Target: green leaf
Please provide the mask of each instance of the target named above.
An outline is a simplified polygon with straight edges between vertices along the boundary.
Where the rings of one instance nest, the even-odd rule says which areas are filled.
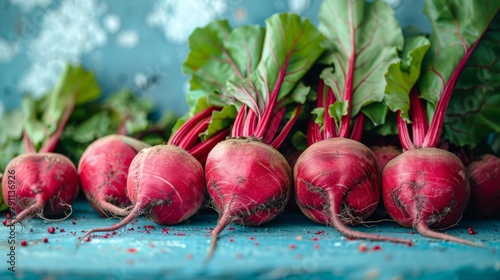
[[[99,87],[93,73],[84,69],[83,67],[67,64],[60,76],[58,81],[53,89],[49,93],[39,100],[35,100],[30,97],[23,99],[22,106],[25,117],[24,127],[30,140],[37,149],[56,131],[60,123],[62,116],[67,108],[86,103],[98,98],[100,93]]]
[[[253,110],[257,115],[261,115],[266,107],[269,103],[273,93],[274,93],[278,102],[288,97],[298,83],[324,51],[320,44],[323,38],[314,25],[307,19],[291,13],[283,13],[281,14],[276,14],[266,19],[266,29],[261,58],[255,71],[251,73],[248,78],[241,78],[233,77],[227,82],[228,91],[233,97]]]
[[[103,104],[105,108],[115,113],[118,119],[120,124],[124,126],[127,134],[130,135],[134,135],[147,129],[151,123],[147,116],[152,113],[153,113],[156,108],[154,101],[150,99],[137,96],[131,89],[123,89],[112,94],[105,100]]]
[[[237,112],[236,108],[232,105],[226,105],[219,111],[213,111],[211,120],[207,129],[201,136],[202,141],[209,139],[211,137],[218,132],[223,130],[223,129],[227,128],[233,123],[236,116]]]
[[[327,39],[326,44],[330,52],[326,63],[332,66],[325,69],[321,75],[327,85],[332,88],[337,101],[346,101],[351,95],[351,116],[357,115],[363,106],[383,101],[386,84],[384,76],[389,66],[398,61],[398,53],[403,47],[403,36],[402,31],[392,9],[383,0],[376,0],[370,3],[365,0],[324,0],[320,8],[319,17],[319,29]]]
[[[119,123],[114,122],[112,115],[107,111],[100,111],[88,117],[84,120],[80,120],[74,127],[69,127],[65,130],[64,134],[69,136],[70,134],[75,142],[83,144],[90,143],[95,140],[99,138],[103,137],[107,135],[116,133],[116,129]]]
[[[0,121],[0,146],[14,139],[18,139],[22,136],[23,126],[22,127],[23,119],[23,112],[19,109],[15,110],[11,110],[6,112],[1,116]]]
[[[210,23],[206,27],[196,29],[189,37],[189,52],[187,58],[182,67],[183,73],[191,75],[190,82],[190,90],[201,90],[206,93],[216,91],[225,96],[226,88],[226,82],[230,77],[235,76],[242,78],[247,76],[256,66],[260,58],[264,33],[264,29],[259,26],[243,26],[232,30],[227,20],[219,20]]]
[[[411,121],[409,116],[410,104],[410,99],[409,95],[411,90],[420,76],[421,70],[421,64],[430,46],[430,41],[423,36],[416,36],[405,38],[405,43],[401,57],[398,61],[390,65],[386,75],[386,79],[387,85],[385,89],[385,101],[388,107],[394,112],[400,111],[403,119],[409,123]]]
[[[332,104],[328,107],[329,116],[334,119],[335,122],[337,127],[339,127],[341,122],[342,117],[347,115],[348,113],[348,109],[349,103],[346,101],[337,101]]]
[[[444,126],[445,137],[458,146],[468,146],[473,149],[484,140],[493,132],[500,133],[500,61],[498,57],[500,50],[500,15],[497,15],[472,54],[459,77],[447,110]]]
[[[289,104],[295,103],[296,104],[305,104],[309,97],[310,99],[311,97],[311,87],[307,86],[302,82],[299,82],[295,87],[290,94],[288,98],[284,99],[280,104],[281,106],[285,106]]]
[[[225,76],[229,78],[234,76],[243,78],[251,74],[257,66],[261,58],[264,38],[266,31],[262,26],[242,26],[233,30],[230,35],[226,47],[229,54],[232,59],[232,61],[227,62],[234,65]]]
[[[32,98],[23,98],[21,105],[24,117],[24,128],[29,138],[36,148],[40,148],[43,143],[55,130],[55,123],[51,124],[46,124],[40,115],[43,111],[43,108],[47,106],[44,104],[48,96],[46,96],[39,100],[35,100]]]
[[[24,152],[22,141],[22,133],[23,113],[21,109],[17,109],[15,110],[11,110],[4,113],[0,120],[0,174],[4,172],[6,167],[10,160]]]
[[[194,108],[198,106],[199,106],[200,99],[204,98],[207,96],[207,92],[206,92],[202,90],[192,90],[194,91],[190,91],[186,94],[186,98],[189,108],[194,111],[199,111],[205,108],[206,107],[200,108]],[[208,106],[208,105],[205,100],[204,106]]]
[[[291,141],[292,142],[292,146],[299,151],[303,151],[308,147],[307,144],[307,135],[303,132],[299,130],[293,133]]]
[[[11,160],[17,156],[22,154],[25,152],[21,136],[20,136],[16,138],[11,138],[7,141],[1,144],[0,147],[0,174],[4,173],[8,164]],[[0,186],[1,184],[1,179],[0,181]]]
[[[388,106],[383,102],[376,102],[378,103],[373,103],[366,106],[361,109],[361,110],[366,117],[368,117],[374,126],[379,126],[385,124],[386,120],[386,117],[389,110]]]
[[[190,81],[190,91],[187,95],[188,104],[190,108],[188,112],[176,122],[171,133],[176,132],[187,120],[202,110],[212,106],[224,108],[221,114],[214,112],[213,116],[222,118],[213,121],[202,136],[204,138],[210,137],[218,131],[228,127],[231,123],[227,118],[233,115],[224,107],[232,102],[227,92],[227,80],[233,77],[243,78],[247,76],[257,67],[262,50],[265,31],[263,27],[255,25],[249,26],[241,26],[232,30],[227,20],[217,20],[202,28],[198,28],[190,35],[189,42],[190,51],[182,69],[184,73],[191,75]]]
[[[218,62],[224,59],[224,43],[229,36],[231,29],[227,20],[213,21],[205,27],[195,29],[188,39],[189,52],[185,62],[183,63],[182,68],[183,73],[191,75],[190,82],[190,90],[197,90],[202,89],[205,91],[210,91],[224,87],[226,78],[219,79],[218,73],[227,71],[227,65]]]
[[[0,118],[0,189],[2,186],[2,174],[6,172],[6,168],[9,162],[15,157],[25,152],[24,151],[22,143],[22,133],[23,113],[21,109],[6,111]],[[7,203],[3,201],[3,196],[0,195],[0,213],[8,209]]]
[[[138,96],[129,89],[122,89],[111,94],[104,100],[99,103],[94,102],[77,105],[74,110],[64,129],[59,141],[56,151],[66,155],[76,164],[77,164],[82,154],[88,146],[90,144],[97,139],[107,135],[125,132],[129,135],[135,137],[141,134],[145,134],[149,129],[155,125],[149,117],[155,110],[155,105],[153,101],[145,97]],[[124,128],[127,131],[119,131]],[[164,138],[160,143],[165,142]],[[165,135],[169,134],[166,130]]]
[[[70,102],[70,100],[61,101],[61,99],[75,99],[75,105],[81,105],[97,99],[100,95],[100,89],[96,79],[94,73],[85,69],[81,66],[75,66],[67,64],[58,82],[50,95],[50,101],[59,105],[67,104],[63,102]]]
[[[76,107],[71,117],[66,125],[57,145],[56,152],[66,155],[69,158],[77,165],[81,156],[89,144],[99,138],[116,133],[119,125],[118,119],[114,118],[112,113],[101,106],[88,106],[82,105]]]
[[[321,125],[324,124],[324,120],[325,108],[321,107],[318,107],[311,110],[311,114],[315,116],[314,118],[314,122],[317,124]]]
[[[375,126],[374,127],[373,123],[365,122],[365,126],[364,129],[365,131],[369,131],[378,135],[384,136],[397,135],[398,135],[399,132],[397,126],[397,117],[396,113],[389,111],[386,117],[385,116],[385,120],[384,124]]]
[[[500,156],[500,133],[495,133],[490,136],[491,142],[491,149],[493,153],[497,156]]]
[[[209,107],[208,100],[208,96],[206,92],[199,90],[195,91],[191,91],[187,93],[187,99],[190,106],[188,111],[183,116],[178,119],[172,129],[172,134],[174,134],[183,124],[197,113]]]
[[[3,198],[0,198],[0,212],[3,212],[7,210],[8,208],[8,206],[5,202],[4,204]],[[1,188],[1,183],[0,186]]]
[[[431,43],[431,47],[424,60],[423,71],[421,78],[418,83],[421,96],[430,102],[431,107],[435,107],[438,101],[448,85],[452,76],[458,74],[457,69],[463,62],[464,56],[471,51],[471,47],[480,37],[485,31],[493,18],[500,8],[500,1],[496,0],[471,1],[467,0],[429,0],[425,2],[424,11],[431,21],[432,27],[432,33],[430,39]]]

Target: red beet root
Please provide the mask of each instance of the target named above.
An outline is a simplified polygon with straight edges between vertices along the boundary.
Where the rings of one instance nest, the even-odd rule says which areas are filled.
[[[291,169],[284,156],[272,147],[257,140],[240,138],[226,140],[217,144],[208,155],[205,169],[205,173],[208,191],[212,199],[213,204],[220,216],[218,223],[212,232],[212,239],[210,251],[208,257],[214,252],[218,235],[231,222],[252,226],[267,222],[276,217],[284,208],[289,198],[291,189]]]
[[[123,209],[128,205],[130,205],[130,201],[126,194],[126,183],[129,166],[133,159],[139,151],[150,146],[133,138],[121,135],[110,135],[99,139],[90,144],[81,157],[79,162],[78,169],[79,176],[82,189],[90,204],[101,216],[126,216],[131,209]]]
[[[295,198],[299,207],[306,216],[319,223],[330,224],[345,236],[351,238],[358,238],[378,240],[386,240],[395,242],[410,243],[410,241],[401,239],[360,232],[349,229],[345,224],[356,225],[372,214],[376,208],[380,197],[380,178],[375,157],[369,148],[357,141],[344,138],[330,138],[315,143],[307,148],[298,159],[294,169]]]
[[[9,226],[26,218],[36,215],[40,217],[53,217],[63,215],[66,211],[71,210],[71,205],[78,194],[79,188],[78,176],[74,164],[64,155],[52,153],[29,153],[18,156],[11,160],[7,166],[2,182],[2,191],[3,197],[11,209],[17,216],[12,219],[7,220],[6,226]]]
[[[500,158],[493,155],[485,155],[479,159],[473,162],[466,168],[470,182],[471,194],[469,203],[465,211],[472,216],[483,218],[496,217],[500,216]]]
[[[116,225],[108,227],[91,229],[80,240],[84,240],[90,233],[116,230],[126,225],[139,215],[144,214],[155,223],[162,225],[178,224],[191,216],[200,208],[203,199],[204,183],[204,175],[201,163],[186,151],[174,145],[157,145],[140,151],[131,163],[127,180],[127,194],[134,206],[128,215]]]
[[[380,174],[381,174],[383,169],[388,162],[402,153],[402,151],[394,146],[372,146],[374,147],[370,147],[376,158],[378,163],[378,169]]]
[[[478,244],[443,233],[432,230],[430,228],[442,229],[454,226],[460,219],[468,202],[470,194],[470,188],[465,168],[459,158],[447,151],[436,148],[419,148],[406,151],[388,163],[383,171],[382,180],[382,195],[384,204],[389,215],[402,226],[415,228],[420,234],[429,237],[477,246]]]

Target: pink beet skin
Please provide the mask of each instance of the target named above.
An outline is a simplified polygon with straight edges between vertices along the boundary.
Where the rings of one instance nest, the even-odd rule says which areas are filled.
[[[388,145],[386,146],[376,146],[370,147],[370,148],[374,154],[377,160],[379,168],[378,168],[380,173],[382,173],[382,171],[385,166],[388,162],[402,153],[401,149],[396,148],[395,146]]]
[[[470,201],[465,211],[472,216],[481,218],[500,217],[500,158],[490,154],[488,154],[473,162],[467,167],[467,174],[470,180],[471,194]]]
[[[252,226],[263,224],[275,218],[284,208],[290,197],[292,179],[291,169],[285,157],[272,147],[253,138],[239,138],[225,140],[217,144],[208,155],[205,167],[205,177],[207,184],[207,188],[215,208],[219,213],[219,220],[211,234],[212,238],[211,245],[207,259],[211,257],[215,249],[218,235],[231,222]]]
[[[126,206],[130,205],[130,201],[126,194],[126,185],[128,170],[133,159],[139,151],[149,146],[149,145],[133,138],[121,135],[110,135],[99,139],[90,144],[81,157],[78,166],[78,171],[82,190],[90,204],[101,216],[126,216],[130,210],[124,209]]]
[[[270,146],[259,141],[244,139],[230,139],[218,143],[209,154],[205,168],[205,173],[208,191],[218,212],[223,216],[228,215],[234,222],[246,225],[259,225],[269,221],[282,211],[289,198],[291,189],[291,169],[283,155]]]
[[[155,223],[162,225],[168,225],[180,223],[195,214],[202,204],[204,187],[204,176],[202,164],[185,150],[173,145],[158,145],[141,150],[131,162],[127,179],[127,195],[134,207],[129,214],[118,223],[109,227],[89,229],[81,239],[82,241],[93,232],[113,231],[125,226],[138,216],[143,214]]]
[[[475,246],[479,245],[466,240],[460,239],[444,233],[431,230],[430,228],[443,229],[453,226],[459,221],[467,205],[470,195],[469,181],[466,175],[466,169],[458,157],[447,151],[436,148],[419,148],[406,151],[388,163],[382,173],[382,195],[384,204],[388,213],[395,221],[404,226],[414,228],[422,235],[443,240],[452,241]]]
[[[4,200],[12,211],[18,215],[14,218],[7,221],[7,226],[21,221],[26,218],[36,215],[44,218],[48,217],[63,216],[66,211],[69,216],[71,205],[76,198],[79,190],[78,176],[74,164],[64,155],[52,153],[27,153],[16,157],[9,162],[2,180],[2,192]]]
[[[357,141],[345,138],[328,138],[313,144],[306,149],[298,159],[294,169],[295,197],[298,206],[305,215],[314,221],[331,225],[346,237],[406,243],[411,244],[410,240],[362,232],[350,229],[345,225],[355,225],[360,223],[374,212],[380,199],[380,178],[377,161],[371,150],[363,144]]]
[[[380,197],[380,177],[377,170],[377,162],[372,152],[365,146],[357,141],[344,138],[329,138],[316,143],[307,148],[298,159],[294,169],[295,195],[297,203],[304,214],[314,221],[325,224],[333,224],[331,215],[340,215],[341,223],[355,225],[372,214],[376,208]],[[335,210],[331,209],[333,203]]]
[[[195,214],[202,204],[204,191],[204,174],[202,164],[185,150],[173,145],[160,145],[144,149],[135,157],[130,166],[127,182],[127,194],[136,209],[148,209],[151,211],[144,213],[147,217],[156,223],[162,225],[176,224],[185,220]]]

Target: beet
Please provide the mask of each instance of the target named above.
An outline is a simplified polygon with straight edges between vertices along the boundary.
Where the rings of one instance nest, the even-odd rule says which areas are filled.
[[[311,219],[319,223],[332,225],[345,236],[351,238],[360,238],[378,240],[386,240],[395,242],[410,243],[410,241],[401,239],[360,232],[349,229],[345,224],[354,225],[359,224],[374,212],[380,199],[380,179],[376,158],[369,148],[357,141],[345,138],[328,138],[313,144],[306,149],[298,159],[294,169],[295,197],[297,203],[302,212]]]
[[[292,174],[291,169],[285,157],[271,146],[251,138],[227,139],[217,144],[208,155],[205,167],[205,176],[208,191],[212,199],[213,206],[219,213],[220,217],[217,225],[212,232],[212,241],[209,256],[213,253],[219,233],[231,222],[251,226],[255,226],[269,221],[277,216],[286,205],[290,195],[292,180]]]
[[[36,215],[43,218],[54,217],[64,215],[66,211],[71,211],[71,205],[76,198],[79,190],[78,176],[74,164],[64,155],[53,153],[27,153],[18,156],[11,160],[7,166],[2,181],[2,192],[4,200],[8,205],[12,212],[18,214],[15,218],[7,220],[6,226],[9,226],[26,218]]]
[[[128,171],[131,162],[138,152],[149,145],[133,138],[121,135],[109,135],[96,140],[90,144],[82,155],[78,165],[78,172],[82,190],[90,204],[102,217],[107,216],[126,216],[131,209],[123,209],[130,204],[130,201],[126,194],[126,183]]]
[[[466,169],[470,184],[471,194],[469,203],[466,209],[466,213],[473,217],[484,218],[500,217],[500,158],[490,154],[488,154],[472,162]]]
[[[479,245],[444,233],[429,229],[445,229],[456,225],[460,219],[467,205],[470,195],[470,188],[465,167],[457,156],[445,150],[437,148],[417,148],[406,151],[389,162],[384,169],[382,175],[382,196],[385,207],[389,215],[402,226],[414,228],[421,234],[428,237],[451,241],[471,245]]]
[[[123,227],[138,216],[143,214],[155,223],[162,225],[168,225],[180,223],[195,214],[202,204],[204,187],[204,175],[201,163],[190,154],[183,149],[173,145],[157,145],[142,150],[135,156],[130,165],[127,180],[127,195],[134,206],[130,213],[118,223],[109,227],[91,229],[85,233],[81,240],[95,232],[112,231]]]
[[[198,54],[193,60],[200,62],[211,60],[216,63],[201,65],[199,73],[206,78],[206,73],[214,69],[229,69],[231,75],[219,75],[221,71],[215,71],[210,75],[221,76],[221,80],[210,79],[210,91],[222,92],[226,91],[227,95],[222,100],[236,109],[236,115],[227,115],[225,122],[219,115],[217,123],[229,123],[231,128],[231,139],[220,142],[208,154],[205,165],[205,176],[208,191],[212,198],[214,207],[220,214],[218,224],[212,232],[212,241],[207,260],[211,257],[214,251],[218,235],[228,223],[234,222],[246,225],[259,225],[269,221],[282,211],[290,197],[292,179],[291,168],[286,159],[278,150],[287,137],[299,117],[303,105],[312,91],[301,82],[304,77],[325,50],[321,45],[323,38],[321,34],[310,20],[291,13],[279,13],[265,19],[265,28],[245,27],[237,28],[230,32],[223,31],[216,34],[230,34],[218,37],[228,39],[220,43],[211,36],[204,35],[195,41],[198,46],[207,46],[211,51],[220,49],[222,56],[206,56],[206,50]],[[206,100],[216,101],[215,97]],[[214,44],[219,47],[213,49]]]
[[[371,150],[374,154],[377,160],[379,173],[382,173],[382,171],[385,166],[388,162],[402,153],[401,149],[399,149],[394,146],[390,145],[385,145],[387,146],[374,146],[370,147]]]

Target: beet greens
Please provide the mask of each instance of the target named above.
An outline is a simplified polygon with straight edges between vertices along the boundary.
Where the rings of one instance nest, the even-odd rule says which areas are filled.
[[[295,198],[299,207],[306,216],[317,222],[331,225],[347,237],[410,243],[410,241],[397,238],[366,233],[349,229],[346,224],[355,225],[360,223],[374,212],[380,199],[380,179],[377,160],[372,151],[360,142],[364,124],[365,114],[376,124],[384,122],[385,110],[380,104],[384,96],[385,81],[384,76],[390,64],[398,60],[398,52],[403,46],[403,38],[402,31],[389,6],[380,0],[370,3],[362,1],[324,1],[320,9],[320,29],[327,38],[330,49],[326,60],[322,62],[330,66],[323,70],[319,81],[316,108],[311,112],[318,117],[311,118],[307,135],[309,147],[298,158],[294,168]]]
[[[16,216],[12,219],[6,220],[5,225],[9,226],[35,215],[43,218],[60,216],[66,213],[66,217],[71,214],[71,205],[76,198],[79,190],[79,182],[76,168],[69,158],[54,151],[60,136],[75,106],[93,100],[98,97],[100,91],[93,74],[80,67],[66,65],[61,74],[59,80],[51,92],[37,100],[31,97],[24,98],[22,103],[24,132],[23,138],[25,153],[15,157],[7,164],[2,181],[2,194],[10,209]]]
[[[290,13],[273,15],[265,21],[265,33],[261,28],[257,34],[255,28],[246,27],[235,34],[231,33],[228,37],[254,38],[257,47],[249,48],[247,43],[235,48],[240,59],[248,59],[247,63],[235,63],[235,65],[255,65],[255,70],[244,73],[237,73],[226,81],[228,97],[238,110],[234,120],[230,139],[218,143],[208,156],[205,168],[207,187],[215,209],[219,212],[220,217],[217,225],[212,232],[212,240],[209,256],[214,252],[218,235],[229,223],[234,222],[246,225],[259,225],[269,221],[282,211],[288,200],[291,189],[291,169],[283,155],[276,150],[282,143],[299,115],[301,106],[309,93],[309,88],[300,83],[302,78],[308,71],[323,52],[321,35],[309,20]],[[257,56],[249,55],[250,51]]]
[[[427,0],[424,11],[429,17],[433,27],[433,32],[430,37],[430,47],[423,60],[421,76],[411,75],[409,65],[418,65],[419,60],[410,60],[411,56],[402,59],[399,67],[395,66],[388,71],[387,79],[392,88],[388,86],[386,102],[398,115],[398,128],[401,145],[405,151],[386,165],[382,175],[382,185],[384,204],[389,215],[402,225],[415,228],[418,232],[425,236],[472,245],[478,244],[429,229],[430,227],[441,229],[453,226],[458,222],[468,202],[470,194],[469,182],[464,165],[458,157],[447,151],[437,148],[442,143],[441,139],[447,109],[459,77],[477,48],[481,43],[481,39],[500,8],[499,1],[485,1],[481,3],[457,0],[445,1]],[[410,53],[422,55],[422,46],[416,45]],[[483,114],[478,120],[489,122],[488,118]],[[480,60],[488,58],[482,50]],[[407,124],[410,120],[412,124],[411,134]],[[471,68],[481,68],[476,65]]]
[[[229,127],[236,114],[235,106],[227,105],[229,99],[226,88],[220,86],[233,75],[240,77],[257,65],[249,60],[237,62],[232,56],[242,50],[237,44],[248,45],[246,51],[260,50],[252,41],[263,36],[262,27],[242,27],[232,30],[226,20],[219,20],[197,29],[189,36],[189,52],[183,66],[183,72],[190,75],[190,90],[187,96],[187,100],[190,107],[188,112],[176,122],[166,145],[159,145],[146,149],[135,157],[131,164],[127,182],[127,193],[133,205],[128,214],[117,224],[109,227],[89,229],[81,239],[93,233],[98,232],[115,230],[126,225],[141,213],[159,224],[174,224],[186,220],[199,209],[203,200],[204,175],[203,168],[207,155],[217,143],[225,139],[229,134]],[[178,174],[190,179],[191,184],[185,184]],[[249,32],[255,32],[255,37],[243,35]],[[236,57],[247,59],[246,55],[240,54]],[[147,178],[154,173],[156,178]]]

